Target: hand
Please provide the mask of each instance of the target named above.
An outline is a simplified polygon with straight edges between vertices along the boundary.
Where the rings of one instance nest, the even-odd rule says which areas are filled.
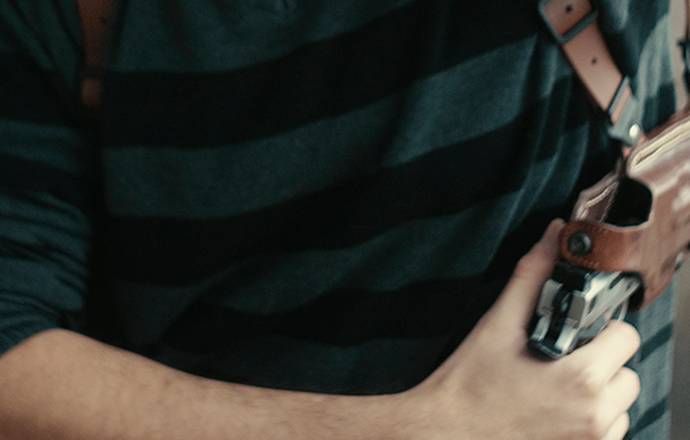
[[[509,439],[542,440],[578,439],[607,440],[622,439],[630,426],[627,411],[637,398],[640,388],[639,378],[632,370],[622,367],[639,348],[640,338],[635,329],[626,323],[613,322],[595,339],[566,357],[556,361],[538,360],[526,351],[527,324],[532,314],[542,285],[550,274],[557,256],[557,241],[562,222],[554,221],[543,237],[519,263],[502,295],[451,357],[423,383],[409,391],[398,395],[400,438],[407,440]]]

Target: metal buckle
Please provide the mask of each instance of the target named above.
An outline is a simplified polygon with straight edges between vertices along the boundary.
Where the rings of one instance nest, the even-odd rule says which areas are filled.
[[[564,45],[570,41],[591,24],[598,18],[598,10],[595,4],[590,1],[592,9],[590,13],[582,19],[564,34],[560,34],[551,24],[545,10],[547,4],[553,0],[540,0],[539,5],[539,12],[550,33],[553,37],[560,45]]]
[[[607,131],[609,136],[614,139],[620,141],[629,146],[635,146],[641,138],[642,132],[642,128],[640,125],[637,112],[637,102],[632,90],[629,77],[625,76],[619,85],[609,106],[606,111],[606,116],[608,119],[608,127]],[[631,93],[626,96],[625,91],[630,88]],[[618,112],[618,118],[614,123],[614,116]]]

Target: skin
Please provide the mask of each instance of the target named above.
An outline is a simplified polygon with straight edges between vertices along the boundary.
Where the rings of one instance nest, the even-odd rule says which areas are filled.
[[[628,324],[614,323],[592,342],[563,359],[551,363],[534,359],[525,352],[526,326],[544,280],[548,277],[557,254],[556,242],[561,223],[555,221],[538,244],[520,261],[512,278],[497,302],[450,358],[422,384],[399,394],[367,397],[324,395],[256,388],[195,377],[67,331],[53,330],[38,334],[0,358],[0,438],[8,440],[117,439],[127,440],[188,439],[349,439],[413,440],[504,439],[556,440],[561,439],[622,439],[629,425],[627,410],[639,394],[639,380],[634,372],[622,367],[639,347],[639,334]]]

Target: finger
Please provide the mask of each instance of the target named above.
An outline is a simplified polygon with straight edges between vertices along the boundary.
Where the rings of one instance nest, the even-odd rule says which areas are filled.
[[[622,413],[626,413],[638,398],[641,389],[639,377],[636,372],[628,368],[622,368],[614,376],[609,384],[605,387],[603,397],[604,401],[607,402],[606,406],[606,410],[610,417],[611,422],[617,419]]]
[[[564,223],[560,218],[552,221],[542,237],[519,262],[511,278],[496,304],[496,312],[507,321],[511,321],[525,328],[535,308],[542,287],[547,278],[551,275],[555,262],[558,256],[558,237]]]
[[[565,358],[565,362],[571,362],[582,367],[591,370],[590,366],[596,364],[597,368],[593,373],[599,376],[592,379],[605,385],[638,350],[640,346],[640,335],[632,325],[621,321],[612,321],[600,334],[587,344],[579,348]]]
[[[627,368],[622,368],[612,379],[610,383],[605,387],[601,396],[601,403],[598,414],[598,421],[601,427],[605,428],[609,433],[613,431],[614,438],[620,438],[615,436],[618,432],[615,424],[621,423],[621,415],[627,415],[628,411],[638,397],[640,390],[640,383],[638,375],[632,370]],[[622,434],[626,434],[624,430]]]
[[[626,412],[617,419],[602,440],[623,440],[630,427],[630,419],[628,413]]]

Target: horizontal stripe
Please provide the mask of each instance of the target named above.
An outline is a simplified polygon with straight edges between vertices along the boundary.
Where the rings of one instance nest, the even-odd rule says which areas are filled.
[[[673,324],[671,323],[661,329],[649,339],[645,340],[640,349],[639,362],[643,362],[655,351],[668,343],[673,338]]]
[[[423,0],[399,9],[356,31],[298,48],[284,58],[221,73],[195,74],[175,74],[167,72],[110,72],[106,75],[105,104],[105,142],[108,147],[139,145],[190,147],[227,145],[282,133],[317,120],[332,117],[369,105],[408,86],[415,80],[427,77],[456,65],[474,56],[523,39],[535,33],[533,9],[519,2],[501,3],[502,14],[495,14],[485,6],[477,4],[467,6],[445,0]],[[488,23],[503,32],[488,33],[484,31]],[[412,47],[416,56],[410,56]]]
[[[369,135],[350,130],[355,121],[327,124],[293,133],[284,138],[271,139],[260,143],[219,149],[186,151],[143,148],[108,149],[103,153],[108,168],[121,168],[128,172],[116,177],[120,185],[113,187],[108,196],[110,211],[120,217],[175,217],[180,219],[213,218],[240,214],[281,203],[299,205],[301,198],[306,205],[340,202],[362,192],[359,188],[372,188],[373,198],[383,201],[404,198],[411,193],[425,191],[424,201],[401,200],[398,205],[409,205],[412,210],[426,211],[428,204],[437,203],[434,197],[445,197],[437,188],[463,188],[464,197],[472,197],[472,192],[483,190],[500,193],[503,189],[495,183],[501,180],[519,180],[519,166],[528,167],[530,162],[552,156],[555,150],[568,143],[575,152],[566,154],[570,156],[581,154],[587,135],[581,128],[585,127],[588,109],[583,99],[576,105],[554,109],[552,104],[566,98],[571,94],[572,82],[569,76],[556,83],[550,95],[523,109],[508,124],[474,137],[469,137],[473,130],[445,130],[444,126],[454,125],[465,120],[467,110],[456,115],[452,108],[437,119],[441,126],[436,130],[423,130],[420,136],[391,138],[389,122],[375,128],[365,124],[362,130],[372,129]],[[551,129],[541,135],[541,143],[520,150],[513,148],[514,140],[535,125],[548,125]],[[360,121],[381,121],[390,108],[363,114]],[[515,169],[496,169],[496,164],[513,162]],[[516,113],[515,107],[506,106],[509,114]],[[564,170],[579,162],[574,159]],[[419,114],[421,125],[427,117]],[[387,156],[393,165],[385,166]],[[323,204],[323,209],[338,209]],[[335,141],[325,145],[323,139]],[[481,127],[470,119],[468,123]],[[419,179],[432,179],[425,183]]]
[[[412,0],[351,0],[347,2],[332,2],[326,5],[320,0],[281,1],[269,0],[228,0],[221,2],[210,0],[196,0],[193,4],[185,0],[151,0],[146,2],[120,2],[117,22],[125,23],[117,37],[110,66],[113,70],[124,71],[206,72],[228,69],[286,56],[296,48],[315,41],[328,39],[340,34],[351,32],[412,3]],[[143,35],[148,44],[140,44]]]
[[[647,410],[637,419],[637,421],[630,430],[626,438],[627,439],[633,440],[636,435],[665,415],[669,410],[668,399],[664,399]]]
[[[44,192],[15,191],[0,189],[0,212],[2,219],[9,222],[24,223],[25,230],[30,226],[39,228],[45,227],[53,233],[69,235],[79,235],[86,231],[94,229],[87,212],[61,199]],[[2,229],[7,230],[12,227],[6,224]]]
[[[500,240],[507,232],[500,229],[467,232],[452,222],[438,220],[397,231],[395,237],[370,242],[353,249],[332,251],[304,252],[275,258],[259,257],[232,264],[217,274],[194,283],[182,286],[158,286],[113,280],[102,286],[96,286],[95,291],[116,290],[115,302],[103,307],[104,312],[93,317],[98,322],[117,316],[125,323],[129,340],[138,345],[155,340],[161,336],[161,329],[168,328],[175,319],[195,301],[203,301],[243,314],[264,317],[288,314],[297,309],[318,301],[335,289],[362,292],[372,297],[390,296],[390,292],[409,290],[409,285],[424,285],[436,277],[472,278],[474,274],[484,273],[489,280],[505,280],[517,261],[536,241],[554,214],[549,210],[531,216],[523,221],[509,223],[516,226],[504,240]],[[470,223],[475,219],[484,219],[486,211],[479,211],[465,220]],[[152,309],[157,311],[156,318],[139,319]],[[416,251],[412,252],[393,253],[402,246]],[[102,302],[106,299],[101,296],[92,300]],[[499,240],[502,245],[496,249]]]
[[[0,183],[0,190],[9,190],[17,192],[32,192],[49,194],[75,206],[86,210],[93,205],[92,201],[98,188],[94,183],[86,179],[72,175],[48,165],[0,153],[0,175],[2,179]]]
[[[667,411],[663,416],[657,419],[652,423],[643,429],[635,433],[635,440],[670,440],[678,438],[672,436],[671,428],[672,424],[672,415],[670,411]]]
[[[78,240],[73,237],[66,237],[59,232],[52,229],[40,228],[24,223],[25,229],[17,233],[17,225],[4,220],[0,222],[0,227],[11,226],[0,235],[0,255],[9,258],[15,258],[28,260],[49,265],[58,266],[63,273],[55,276],[62,275],[72,277],[84,276],[88,272],[86,251],[90,247],[84,243],[85,237]]]
[[[24,55],[12,54],[0,54],[0,120],[0,131],[2,126],[2,119],[37,123],[47,125],[65,125],[77,128],[80,122],[75,116],[77,109],[75,99],[66,97],[67,91],[64,83],[57,72],[40,69],[31,59]]]
[[[50,167],[71,175],[84,175],[97,176],[100,170],[98,149],[89,143],[82,132],[73,128],[62,125],[54,125],[38,124],[24,121],[0,120],[0,154],[5,154],[27,161],[35,162],[46,167]]]
[[[236,338],[230,349],[214,353],[202,354],[189,354],[162,343],[141,352],[162,363],[193,374],[226,382],[247,384],[262,387],[323,393],[365,395],[399,393],[419,383],[438,367],[443,358],[438,354],[448,351],[448,347],[457,345],[450,336],[418,339],[376,339],[352,347],[336,346],[286,337],[267,335],[243,339]]]
[[[25,260],[50,264],[54,264],[58,261],[65,261],[72,264],[68,266],[79,267],[81,262],[76,260],[74,256],[69,252],[73,249],[68,249],[68,244],[58,247],[53,244],[43,243],[39,241],[34,243],[19,241],[15,239],[10,239],[3,237],[0,240],[0,255],[6,258],[16,258],[21,260]],[[20,236],[15,238],[24,238]],[[67,273],[70,270],[66,269]],[[57,239],[59,237],[52,237]]]
[[[480,284],[478,279],[444,280],[409,286],[398,291],[372,294],[366,291],[346,290],[335,290],[313,302],[285,313],[268,316],[248,315],[213,304],[198,302],[189,307],[163,338],[166,344],[189,353],[199,353],[221,351],[230,347],[235,339],[273,334],[336,345],[346,346],[359,344],[369,340],[391,338],[399,339],[441,336],[462,326],[464,333],[468,333],[498,292],[485,291],[477,295]]]
[[[290,389],[361,394],[395,392],[409,388],[428,376],[450,353],[488,307],[505,282],[507,275],[503,267],[500,275],[491,269],[492,286],[481,281],[478,288],[478,277],[459,280],[429,281],[404,287],[394,292],[377,292],[362,290],[338,290],[303,307],[273,316],[255,316],[239,313],[240,318],[248,320],[248,326],[234,319],[236,311],[206,303],[201,306],[215,309],[210,316],[218,318],[215,325],[209,324],[209,315],[201,311],[196,318],[206,316],[202,329],[213,328],[213,336],[199,340],[211,340],[209,344],[192,341],[189,333],[176,330],[179,322],[175,322],[163,341],[141,351],[165,363],[202,376],[243,383],[281,387],[279,378],[274,377],[274,362],[295,373],[290,375],[290,383],[282,385]],[[527,236],[535,237],[535,231],[516,231],[513,240],[509,240],[494,261],[509,261],[511,266],[516,259],[512,254],[520,254],[533,243],[530,239],[520,240]],[[192,306],[180,321],[196,328],[190,321]],[[359,328],[362,324],[367,330],[376,329],[370,340]],[[339,376],[355,374],[360,378],[354,383]],[[414,356],[415,361],[394,361],[400,356]],[[385,307],[386,298],[395,299],[391,307]],[[404,293],[413,288],[419,291],[408,296]],[[361,318],[360,311],[368,316],[370,312],[373,319]],[[238,332],[231,328],[230,322],[237,322]],[[385,322],[381,327],[375,324],[380,318]],[[414,333],[428,335],[420,338],[412,337]],[[137,312],[125,308],[125,315]],[[259,352],[251,348],[258,345],[263,348]],[[262,361],[254,357],[265,358],[269,352],[270,357]],[[217,310],[231,310],[228,315]],[[376,347],[375,352],[367,352],[370,347]],[[358,366],[350,371],[352,361]],[[270,340],[277,344],[272,350]],[[292,366],[293,361],[304,367]],[[315,327],[317,321],[326,324]],[[301,373],[309,371],[305,378]]]
[[[503,203],[491,202],[492,207],[482,206],[455,216],[416,221],[389,230],[370,240],[340,248],[322,249],[329,243],[314,236],[310,244],[311,249],[295,239],[294,234],[307,235],[311,232],[318,236],[321,230],[298,229],[275,227],[275,241],[254,242],[241,231],[233,231],[231,235],[222,225],[173,223],[165,222],[145,230],[136,229],[137,223],[128,223],[128,230],[122,232],[122,238],[107,240],[118,245],[109,259],[114,275],[126,281],[165,286],[195,285],[208,276],[226,274],[239,280],[261,274],[262,284],[269,290],[272,284],[268,274],[277,270],[275,281],[280,285],[282,277],[287,276],[293,283],[310,282],[315,278],[326,284],[334,281],[327,274],[333,269],[332,276],[348,275],[352,282],[363,283],[372,276],[372,270],[381,274],[376,283],[380,285],[405,270],[421,275],[430,271],[440,271],[442,262],[456,261],[463,256],[462,265],[454,264],[446,269],[452,272],[479,270],[486,264],[487,246],[495,246],[494,230],[486,230],[481,234],[469,234],[461,227],[469,221],[479,221],[491,212],[497,215],[510,215],[511,204],[509,196]],[[123,240],[125,236],[143,239],[148,235],[147,240],[140,242],[137,248]],[[316,266],[328,272],[309,275],[309,271]],[[415,249],[414,253],[398,252],[401,247]],[[294,293],[303,296],[309,293],[297,288]],[[242,249],[238,249],[239,240],[247,240]],[[467,253],[465,249],[474,249],[477,253]],[[294,239],[293,252],[288,251]],[[478,237],[485,237],[485,242],[478,241]],[[236,253],[241,250],[245,253],[241,256]]]
[[[70,279],[70,284],[64,283],[60,273],[61,267],[43,262],[21,259],[13,255],[7,256],[0,254],[0,310],[3,304],[6,309],[11,305],[15,309],[23,305],[27,313],[31,313],[32,309],[58,318],[61,312],[80,310],[84,285],[84,277],[66,275],[65,277]],[[75,290],[72,286],[75,282],[80,288]]]
[[[385,172],[377,176],[263,210],[224,219],[194,220],[155,218],[112,217],[108,219],[108,240],[119,245],[112,248],[111,261],[119,278],[132,281],[170,284],[189,283],[227,267],[234,260],[258,255],[322,249],[346,248],[371,240],[385,232],[415,221],[443,216],[453,216],[479,204],[493,200],[495,204],[501,192],[508,194],[521,187],[523,177],[497,174],[491,163],[498,157],[486,148],[487,143],[479,140],[476,147],[456,151],[452,149],[407,166]],[[568,196],[572,183],[566,182],[548,159],[534,165],[529,171],[535,185],[532,193],[521,192],[522,212],[542,197],[541,203],[553,206],[562,203]],[[479,157],[469,175],[461,173],[455,164],[467,159],[468,151]],[[458,218],[446,218],[445,225],[457,224]],[[550,184],[547,176],[558,180],[559,185]],[[563,160],[562,166],[571,166],[575,161]],[[485,218],[491,214],[483,207],[480,211]],[[455,153],[465,158],[452,159]],[[496,240],[487,238],[491,244]]]

